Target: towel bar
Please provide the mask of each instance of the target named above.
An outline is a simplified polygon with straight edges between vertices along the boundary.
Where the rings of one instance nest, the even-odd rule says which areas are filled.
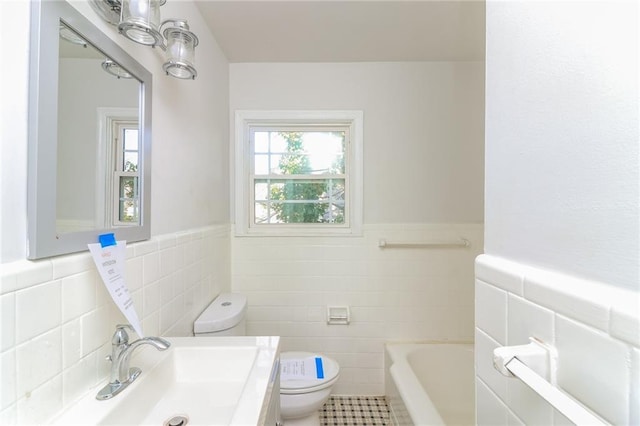
[[[511,346],[496,348],[493,356],[494,367],[505,376],[516,377],[538,394],[556,409],[576,425],[609,425],[581,404],[555,386],[555,380],[557,353],[555,348],[547,345],[535,338],[531,337],[529,345]],[[548,380],[542,376],[549,376]]]
[[[378,247],[382,249],[389,248],[437,248],[468,247],[471,245],[470,241],[464,238],[460,238],[460,239],[452,241],[444,241],[422,242],[391,243],[386,241],[385,239],[380,239],[378,242]]]

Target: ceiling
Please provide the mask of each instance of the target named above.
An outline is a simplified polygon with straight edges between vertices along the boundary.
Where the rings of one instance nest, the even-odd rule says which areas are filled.
[[[216,39],[230,62],[351,62],[402,61],[461,61],[484,60],[485,48],[485,0],[404,1],[396,0],[382,1],[290,0],[286,1],[266,0],[199,0],[196,4]]]

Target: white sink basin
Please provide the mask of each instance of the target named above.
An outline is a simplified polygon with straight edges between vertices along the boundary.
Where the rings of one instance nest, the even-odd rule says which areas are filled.
[[[272,371],[278,356],[279,337],[194,337],[190,338],[169,338],[172,347],[161,352],[148,345],[137,348],[138,353],[131,361],[131,366],[142,368],[142,374],[134,383],[110,400],[98,401],[94,396],[104,383],[67,410],[56,420],[56,424],[137,425],[161,425],[178,415],[188,418],[188,425],[237,425],[260,424],[260,420],[264,415],[265,398],[270,398],[270,393],[274,385]]]

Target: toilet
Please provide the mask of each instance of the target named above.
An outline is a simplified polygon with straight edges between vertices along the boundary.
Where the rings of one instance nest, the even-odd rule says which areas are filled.
[[[285,421],[285,425],[319,425],[318,411],[324,404],[330,395],[333,385],[338,381],[340,368],[336,361],[324,355],[310,352],[282,352],[280,355],[281,365],[291,361],[299,361],[320,358],[316,363],[320,363],[323,378],[308,378],[280,379],[280,393],[281,415]],[[194,323],[194,336],[239,336],[246,335],[246,323],[245,318],[247,307],[247,300],[245,295],[234,293],[223,293],[218,296],[203,312]]]

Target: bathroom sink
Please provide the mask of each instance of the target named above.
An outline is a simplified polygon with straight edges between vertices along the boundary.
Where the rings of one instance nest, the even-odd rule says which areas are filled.
[[[192,337],[188,338],[169,338],[171,349],[161,352],[150,346],[140,348],[138,354],[131,360],[131,366],[142,368],[142,373],[136,381],[114,398],[104,401],[97,401],[94,396],[103,383],[56,419],[56,424],[136,425],[162,425],[181,416],[189,420],[186,424],[233,425],[260,424],[260,419],[264,414],[265,398],[269,398],[273,383],[272,371],[277,360],[279,341],[277,337]]]
[[[257,347],[224,347],[176,347],[142,380],[136,388],[130,387],[121,394],[123,398],[116,411],[110,413],[98,424],[113,425],[150,424],[159,425],[177,415],[186,415],[194,424],[207,424],[207,416],[214,416],[222,425],[230,422],[257,353]]]

